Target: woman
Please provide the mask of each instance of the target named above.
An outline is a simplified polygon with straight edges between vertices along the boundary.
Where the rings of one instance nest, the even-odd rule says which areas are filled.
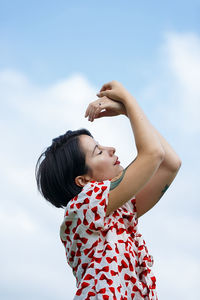
[[[115,148],[102,146],[95,141],[90,132],[85,129],[74,131],[69,131],[65,134],[53,140],[52,144],[40,157],[37,164],[36,174],[38,187],[43,196],[55,206],[65,208],[64,218],[60,230],[60,236],[65,248],[68,263],[71,267],[77,282],[77,289],[74,299],[153,299],[157,299],[156,288],[156,279],[152,272],[153,258],[149,254],[145,243],[137,228],[138,218],[151,209],[162,196],[175,177],[181,165],[181,160],[167,142],[151,124],[133,96],[116,80],[103,85],[97,96],[100,98],[88,105],[85,115],[91,122],[98,118],[123,114],[129,118],[132,128],[138,153],[136,159],[124,170],[115,153]]]

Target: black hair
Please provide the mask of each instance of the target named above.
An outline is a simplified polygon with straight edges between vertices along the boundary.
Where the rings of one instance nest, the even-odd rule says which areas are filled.
[[[85,162],[85,155],[81,147],[80,143],[79,136],[83,134],[93,137],[91,133],[86,129],[83,128],[78,130],[73,131],[69,130],[64,134],[52,140],[52,145],[47,148],[40,156],[36,164],[35,173],[37,183],[37,187],[42,196],[52,204],[58,208],[62,207],[64,208],[70,200],[80,193],[83,188],[75,184],[75,180],[76,176],[83,175],[91,171]],[[43,156],[45,158],[42,160]]]

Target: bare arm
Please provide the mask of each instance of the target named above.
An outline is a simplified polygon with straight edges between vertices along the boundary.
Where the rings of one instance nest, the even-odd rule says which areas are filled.
[[[177,154],[171,146],[165,139],[158,131],[157,129],[152,126],[153,129],[159,138],[165,153],[164,159],[160,165],[158,169],[154,175],[144,187],[144,188],[135,195],[136,199],[137,213],[138,218],[144,214],[148,211],[160,200],[171,185],[175,178],[182,164],[181,160]]]
[[[165,152],[165,156],[163,162],[162,161],[162,166],[167,168],[169,170],[173,172],[173,171],[177,171],[177,169],[179,169],[182,163],[180,158],[173,148],[172,147],[160,133],[152,124],[152,128],[157,135],[163,148]]]
[[[138,151],[138,154],[143,153],[152,153],[158,152],[164,154],[164,150],[157,135],[154,130],[150,122],[136,100],[123,86],[123,85],[116,81],[109,82],[111,83],[104,84],[100,91],[97,95],[100,97],[104,97],[105,96],[114,100],[120,102],[124,105],[126,111],[126,115],[127,115],[130,121],[133,132],[135,139],[136,147]]]
[[[158,169],[164,158],[165,153],[161,143],[150,122],[134,97],[125,90],[122,85],[114,81],[103,86],[100,93],[98,96],[102,97],[106,96],[114,100],[122,102],[126,110],[126,113],[130,121],[133,132],[138,153],[137,157],[131,165],[127,169],[125,176],[118,186],[114,190],[110,191],[107,212],[108,215],[129,200],[134,195],[143,189]]]

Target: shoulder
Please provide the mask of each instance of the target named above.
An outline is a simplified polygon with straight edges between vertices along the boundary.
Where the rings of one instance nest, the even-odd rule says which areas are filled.
[[[89,195],[92,191],[92,193],[97,193],[101,190],[104,190],[109,189],[110,185],[111,179],[108,180],[105,180],[100,182],[96,181],[91,181],[86,184],[83,188],[81,192],[78,196],[78,197],[84,195],[84,194],[88,195],[89,190],[90,191]]]
[[[106,214],[106,210],[108,203],[108,199],[110,187],[110,180],[104,180],[106,181],[99,182],[95,181],[91,181],[84,186],[81,192],[68,203],[68,207],[66,207],[65,220],[68,219],[71,221],[75,222],[74,220],[78,218],[79,219],[79,223],[83,225],[93,231],[99,230],[103,230]]]
[[[77,214],[77,210],[78,210],[90,207],[91,203],[95,201],[95,200],[99,200],[103,198],[107,198],[110,190],[110,187],[111,179],[100,182],[96,181],[91,181],[86,184],[83,188],[80,193],[70,200],[65,210],[65,212]]]

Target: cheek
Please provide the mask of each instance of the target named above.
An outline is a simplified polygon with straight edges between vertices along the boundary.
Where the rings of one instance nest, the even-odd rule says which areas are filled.
[[[110,160],[106,159],[103,159],[103,158],[99,161],[98,165],[99,169],[103,170],[104,172],[107,171],[111,171],[112,166]]]
[[[105,159],[101,158],[100,158],[93,163],[93,168],[95,172],[101,172],[105,170],[107,163],[106,165]]]
[[[112,165],[110,160],[106,157],[105,157],[101,156],[103,157],[98,157],[97,159],[92,162],[92,168],[95,175],[108,173],[112,172]]]

